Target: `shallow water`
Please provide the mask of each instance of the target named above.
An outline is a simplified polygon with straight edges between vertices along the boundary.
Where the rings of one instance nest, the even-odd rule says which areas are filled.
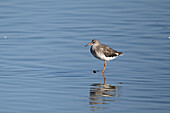
[[[40,113],[44,113],[48,112],[53,113],[65,113],[67,112],[72,113],[101,112],[109,113],[113,112],[132,113],[169,113],[170,109],[170,66],[170,39],[167,38],[170,36],[170,0],[144,0],[140,1],[136,0],[125,0],[121,1],[113,0],[88,0],[84,1],[76,0],[71,1],[67,0],[62,1],[56,0],[31,0],[27,1],[19,0],[11,0],[9,1],[1,1],[0,6],[0,86],[0,113],[18,113],[22,112],[27,113],[33,112]],[[105,43],[117,51],[123,51],[124,55],[119,57],[113,61],[107,62],[107,67],[105,72],[106,80],[105,82],[101,71],[103,67],[104,62],[96,59],[89,53],[89,48],[85,48],[84,45],[89,43],[94,38],[99,39],[101,43]],[[93,74],[93,70],[99,70],[99,72]]]

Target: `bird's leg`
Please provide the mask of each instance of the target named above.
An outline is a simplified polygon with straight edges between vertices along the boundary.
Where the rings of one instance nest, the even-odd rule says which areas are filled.
[[[104,66],[102,73],[104,73],[106,66],[106,60]]]
[[[106,78],[104,73],[103,72],[104,84],[105,86],[106,84]]]

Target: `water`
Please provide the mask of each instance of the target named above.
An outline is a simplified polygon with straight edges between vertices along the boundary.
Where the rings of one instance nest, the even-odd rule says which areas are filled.
[[[0,1],[0,79],[0,113],[28,113],[32,112],[41,113],[67,113],[65,112],[74,113],[100,112],[111,113],[169,113],[170,109],[170,66],[170,39],[167,38],[170,36],[170,0],[144,0],[140,1],[136,0],[125,0],[121,1],[115,0],[88,0],[84,1],[76,0],[66,0],[62,1],[56,0],[31,0],[27,1],[19,0]],[[89,48],[85,48],[84,45],[89,43],[94,38],[99,39],[101,43],[105,43],[118,51],[123,51],[124,55],[119,57],[113,61],[107,62],[107,67],[105,73],[105,81],[101,72],[103,67],[104,62],[94,58],[89,52]],[[93,70],[100,70],[96,73],[93,73]]]

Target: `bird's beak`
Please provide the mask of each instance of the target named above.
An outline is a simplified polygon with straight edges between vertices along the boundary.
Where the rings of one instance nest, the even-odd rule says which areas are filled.
[[[90,45],[94,45],[91,43],[86,45],[84,46],[86,47]]]

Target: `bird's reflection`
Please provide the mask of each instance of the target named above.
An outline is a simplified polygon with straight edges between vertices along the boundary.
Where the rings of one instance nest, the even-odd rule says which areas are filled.
[[[120,91],[121,93],[120,89],[121,91],[121,86],[119,85],[115,86],[108,84],[106,84],[106,78],[104,74],[103,72],[104,84],[92,84],[90,90],[90,94],[89,103],[91,107],[92,112],[93,111],[97,111],[101,109],[107,109],[110,107],[107,107],[107,105],[114,101],[116,101],[121,94]]]

